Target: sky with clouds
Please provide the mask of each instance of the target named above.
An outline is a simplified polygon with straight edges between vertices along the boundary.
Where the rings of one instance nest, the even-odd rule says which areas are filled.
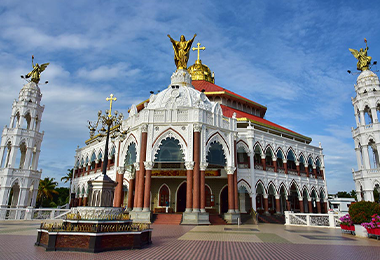
[[[242,95],[269,108],[265,118],[312,138],[314,146],[321,142],[324,149],[328,189],[329,193],[354,189],[351,168],[357,168],[351,129],[356,124],[350,98],[355,96],[354,85],[357,76],[347,74],[347,70],[356,71],[356,60],[347,49],[366,47],[362,39],[367,38],[370,49],[369,53],[375,61],[380,55],[380,33],[378,29],[380,4],[375,1],[362,2],[353,1],[194,1],[183,3],[179,1],[89,1],[84,0],[68,1],[13,1],[3,0],[0,4],[0,97],[0,125],[9,125],[11,106],[24,83],[20,76],[31,70],[31,55],[40,63],[51,62],[40,81],[48,80],[50,84],[41,86],[45,108],[43,115],[41,129],[45,131],[39,165],[43,170],[43,177],[49,176],[60,180],[73,165],[76,146],[83,146],[88,137],[87,120],[96,120],[98,110],[107,108],[105,97],[112,93],[118,98],[114,108],[126,114],[131,104],[139,103],[149,97],[149,92],[165,89],[175,68],[172,47],[167,34],[178,40],[183,33],[188,39],[197,34],[195,42],[199,41],[207,49],[201,53],[202,62],[208,65],[215,74],[216,84]],[[189,65],[194,63],[196,56],[194,52],[190,57]]]

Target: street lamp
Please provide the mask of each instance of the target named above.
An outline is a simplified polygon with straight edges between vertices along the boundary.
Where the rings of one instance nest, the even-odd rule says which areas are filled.
[[[123,114],[115,111],[113,116],[112,114],[112,102],[118,99],[111,94],[109,95],[111,96],[106,98],[106,101],[110,101],[110,106],[109,110],[105,110],[105,114],[103,115],[101,110],[98,111],[98,117],[97,121],[92,122],[88,121],[89,125],[88,127],[90,131],[90,138],[94,138],[95,133],[100,123],[102,129],[98,130],[99,136],[106,136],[106,140],[104,154],[104,161],[102,171],[102,175],[106,175],[107,166],[108,162],[108,148],[110,132],[112,130],[113,134],[114,132],[113,139],[120,131],[120,126],[123,119]]]

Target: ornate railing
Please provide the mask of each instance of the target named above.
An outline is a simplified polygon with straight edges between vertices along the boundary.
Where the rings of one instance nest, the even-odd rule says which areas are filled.
[[[46,208],[0,208],[0,220],[22,220],[45,219],[62,219],[72,210],[68,209]]]
[[[270,172],[274,172],[275,170],[276,169],[272,166],[268,165],[266,165],[266,171]]]
[[[255,169],[263,170],[263,165],[257,164],[255,164],[254,166],[254,170]]]
[[[298,175],[297,171],[289,170],[288,169],[288,174],[298,176]]]
[[[324,214],[302,213],[293,213],[289,211],[285,211],[285,221],[286,221],[285,225],[305,226],[322,227],[339,228],[340,226],[340,222],[339,218],[345,215],[343,214],[336,214],[332,213]]]

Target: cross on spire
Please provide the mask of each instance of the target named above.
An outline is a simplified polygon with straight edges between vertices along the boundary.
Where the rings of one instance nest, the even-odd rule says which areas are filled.
[[[112,102],[117,100],[117,98],[112,95],[114,94],[110,94],[110,97],[108,97],[107,96],[106,101],[110,101],[110,107],[108,116],[109,118],[111,117],[112,103]]]
[[[193,51],[197,51],[196,50],[198,51],[198,55],[197,60],[200,60],[199,53],[200,55],[200,50],[204,50],[207,48],[203,47],[200,47],[201,44],[198,42],[197,45],[198,47],[197,48],[195,47],[192,48]]]

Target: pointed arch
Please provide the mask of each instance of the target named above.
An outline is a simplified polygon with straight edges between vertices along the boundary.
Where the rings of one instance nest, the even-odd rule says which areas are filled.
[[[296,181],[293,179],[290,183],[289,187],[289,191],[293,190],[291,189],[293,185],[296,189],[296,191],[298,195],[298,198],[302,197],[300,192],[300,188]]]
[[[184,161],[188,160],[188,157],[187,144],[183,136],[176,131],[170,127],[169,128],[163,131],[154,141],[152,145],[152,148],[151,161],[154,161],[154,159],[158,152],[163,141],[164,140],[172,138],[176,140],[178,140],[180,147],[184,155]]]
[[[276,185],[272,182],[274,181],[270,181],[268,184],[268,188],[267,189],[269,195],[271,187],[272,189],[273,190],[275,194],[272,195],[277,195],[278,193],[277,192]]]
[[[240,179],[237,184],[238,184],[238,189],[239,191],[240,187],[244,187],[250,195],[252,191],[251,192],[251,187],[248,182],[244,179]]]
[[[158,192],[158,206],[162,207],[166,207],[166,202],[168,202],[170,206],[171,191],[169,187],[166,183],[164,183],[159,187]]]
[[[215,132],[210,136],[206,142],[206,150],[205,148],[206,153],[205,156],[209,150],[212,143],[216,142],[222,145],[223,150],[226,157],[227,163],[227,165],[232,165],[231,158],[230,160],[231,155],[230,148],[224,137],[218,132]],[[202,158],[205,159],[207,158]]]
[[[267,194],[267,191],[264,184],[262,180],[258,180],[256,183],[255,188],[257,194],[258,187],[261,186],[262,189],[264,194]]]
[[[285,194],[287,197],[289,193],[287,188],[285,184],[282,182],[280,184],[277,192],[279,193],[277,194],[281,194],[281,189],[283,189],[285,193]]]

